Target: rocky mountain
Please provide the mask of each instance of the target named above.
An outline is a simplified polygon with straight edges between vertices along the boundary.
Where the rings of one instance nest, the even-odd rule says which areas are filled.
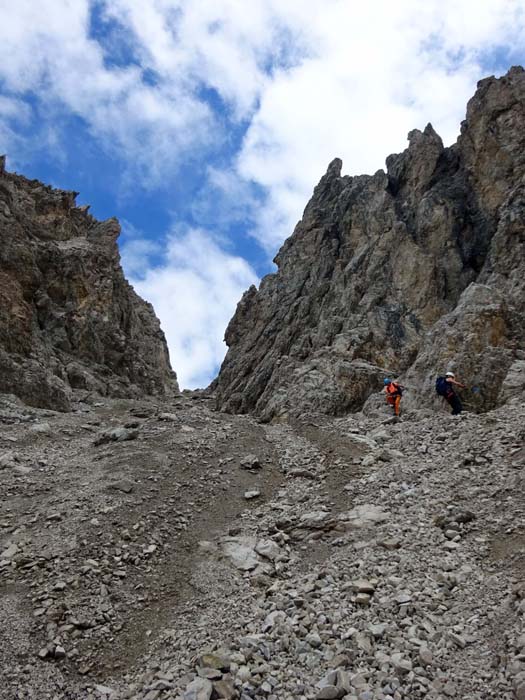
[[[177,388],[175,373],[171,371],[166,341],[151,305],[137,296],[123,275],[116,241],[121,228],[116,220],[98,221],[89,214],[87,208],[75,205],[76,193],[54,189],[5,170],[5,157],[0,162],[0,392],[15,394],[30,405],[65,410],[70,408],[71,390],[114,396],[138,396],[142,394],[163,394]]]
[[[369,397],[380,388],[384,375],[401,376],[411,389],[406,399],[407,405],[421,405],[435,400],[433,386],[436,375],[452,368],[479,391],[470,398],[472,409],[486,410],[525,390],[525,177],[525,71],[515,66],[504,77],[483,79],[469,104],[457,143],[446,149],[431,125],[409,133],[409,146],[403,153],[387,157],[387,171],[380,170],[372,176],[341,176],[341,160],[334,160],[319,183],[292,236],[285,243],[274,260],[279,270],[245,293],[224,335],[229,349],[216,383],[218,407],[229,412],[255,413],[264,420],[280,419],[312,409],[336,416],[363,408],[373,410],[375,399]]]
[[[316,189],[300,224],[277,256],[278,272],[245,294],[226,333],[230,349],[215,386],[221,412],[211,391],[171,394],[175,385],[162,332],[150,306],[138,298],[122,276],[116,244],[117,221],[98,222],[75,203],[75,196],[0,170],[0,699],[5,700],[525,700],[525,501],[524,302],[525,73],[514,68],[504,78],[483,80],[470,104],[458,143],[446,149],[431,127],[410,133],[407,152],[388,158],[388,173],[341,178],[341,161],[334,161]],[[452,417],[441,407],[424,406],[436,371],[447,366],[482,386],[471,411]],[[403,373],[409,388],[400,420],[391,418],[378,389],[384,373]]]

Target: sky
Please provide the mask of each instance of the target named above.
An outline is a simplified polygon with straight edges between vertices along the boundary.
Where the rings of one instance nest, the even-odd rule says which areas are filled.
[[[0,0],[0,153],[7,153],[7,168],[60,188],[79,191],[78,204],[91,204],[91,213],[101,220],[116,215],[123,226],[119,242],[124,270],[137,292],[153,304],[167,338],[172,364],[183,388],[205,387],[216,375],[226,350],[222,336],[244,290],[275,269],[272,259],[301,216],[314,187],[334,157],[343,158],[343,174],[372,173],[383,167],[386,155],[404,150],[408,131],[432,123],[447,145],[455,141],[467,102],[481,77],[504,74],[512,64],[525,64],[525,0],[287,0]]]

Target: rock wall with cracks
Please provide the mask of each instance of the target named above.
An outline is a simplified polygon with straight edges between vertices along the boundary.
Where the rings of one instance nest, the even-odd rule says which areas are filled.
[[[61,410],[70,410],[72,390],[93,392],[108,396],[135,397],[144,394],[163,394],[178,389],[175,374],[171,369],[164,335],[151,305],[140,298],[126,280],[121,267],[117,244],[120,227],[116,218],[101,222],[89,215],[87,208],[75,205],[76,193],[55,189],[6,171],[4,156],[0,161],[0,392],[15,394],[30,405]]]
[[[475,410],[485,410],[522,392],[525,387],[524,323],[525,255],[525,71],[515,66],[504,77],[483,79],[469,103],[458,141],[447,149],[430,124],[423,130],[408,133],[409,147],[402,153],[387,157],[387,171],[353,177],[341,175],[342,161],[335,159],[316,188],[302,218],[275,258],[278,269],[244,294],[224,335],[229,349],[215,386],[219,408],[232,412],[254,412],[264,420],[279,419],[312,409],[335,415],[361,409],[369,397],[380,388],[385,373],[403,377],[413,388],[406,400],[418,403],[433,400],[435,375],[452,367],[469,383],[483,387],[473,400]]]

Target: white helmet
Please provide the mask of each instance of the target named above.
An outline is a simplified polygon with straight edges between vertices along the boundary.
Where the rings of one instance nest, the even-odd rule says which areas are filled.
[[[449,371],[445,373],[447,377],[455,378],[455,376],[453,372]]]

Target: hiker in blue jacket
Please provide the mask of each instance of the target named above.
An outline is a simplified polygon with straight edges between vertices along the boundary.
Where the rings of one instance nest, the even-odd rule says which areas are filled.
[[[452,408],[452,415],[459,415],[462,411],[462,404],[454,389],[454,385],[460,388],[466,388],[464,384],[456,381],[454,373],[450,371],[446,373],[445,377],[439,377],[436,381],[436,390],[439,395],[443,396]]]

